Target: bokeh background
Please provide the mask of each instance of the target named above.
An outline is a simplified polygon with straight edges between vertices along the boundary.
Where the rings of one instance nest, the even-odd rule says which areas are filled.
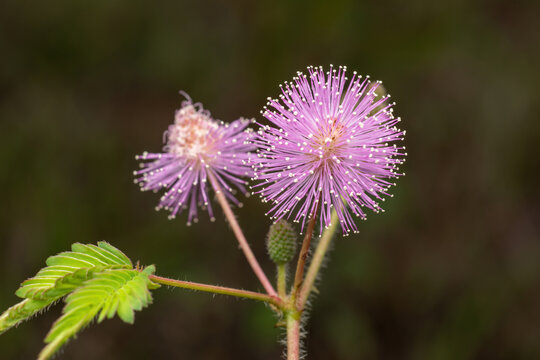
[[[160,150],[162,135],[180,104],[181,88],[212,111],[213,115],[228,122],[240,116],[258,117],[267,96],[277,96],[278,85],[309,65],[341,65],[382,80],[397,103],[396,113],[403,118],[402,127],[407,130],[408,163],[384,214],[370,214],[358,235],[337,239],[307,326],[309,359],[540,359],[540,151],[540,80],[540,2],[531,1],[434,1],[422,0],[400,1],[160,1],[118,0],[29,2],[6,0],[0,4],[0,289],[1,310],[18,301],[13,293],[22,280],[36,273],[48,255],[68,249],[71,243],[107,240],[144,264],[156,263],[159,274],[184,279],[260,290],[224,220],[211,223],[203,216],[200,223],[186,228],[184,216],[170,222],[165,213],[153,211],[159,195],[140,192],[132,182],[136,153]],[[89,328],[67,347],[59,359],[279,359],[282,334],[270,312],[260,303],[163,288],[155,292],[154,305],[137,315],[134,327],[115,319]],[[42,340],[62,308],[58,307],[0,336],[0,359],[34,359],[42,346]],[[268,273],[274,270],[266,258],[263,239],[270,221],[263,215],[267,207],[252,196],[238,212],[241,224]]]

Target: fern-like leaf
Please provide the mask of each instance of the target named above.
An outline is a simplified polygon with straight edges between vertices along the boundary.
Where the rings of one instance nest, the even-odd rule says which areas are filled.
[[[127,269],[113,269],[94,274],[93,278],[84,282],[85,283],[66,298],[66,305],[63,310],[63,315],[54,324],[45,340],[47,344],[39,356],[39,360],[49,359],[59,348],[86,326],[96,317],[99,323],[106,318],[112,318],[116,313],[124,322],[133,323],[135,310],[140,310],[152,301],[149,289],[156,287],[148,277],[155,271],[155,266],[148,266],[142,271]]]
[[[54,300],[42,300],[26,299],[21,302],[11,307],[4,312],[0,317],[0,334],[1,334],[19,323],[29,318],[40,311],[44,309],[51,304]]]
[[[49,257],[46,261],[47,267],[43,268],[33,277],[23,282],[15,294],[22,298],[28,298],[44,300],[59,299],[73,290],[83,282],[91,277],[93,273],[102,271],[106,269],[123,268],[132,268],[133,266],[130,260],[119,250],[107,243],[103,241],[98,243],[98,246],[92,245],[86,245],[78,243],[72,244],[72,252],[63,252],[54,256]]]
[[[64,344],[86,326],[95,318],[100,322],[117,314],[124,322],[134,323],[134,311],[140,310],[152,301],[150,290],[160,286],[148,278],[155,270],[155,266],[149,266],[141,270],[138,266],[135,270],[131,261],[122,252],[106,242],[100,242],[96,245],[72,244],[72,251],[62,253],[49,257],[46,261],[47,266],[39,271],[35,276],[23,282],[15,294],[24,300],[5,311],[0,317],[0,334],[8,329],[29,318],[58,300],[65,297],[66,305],[63,310],[63,314],[53,325],[45,340],[47,344],[40,354],[38,359],[48,359]]]
[[[23,282],[20,287],[15,294],[25,300],[13,306],[0,315],[0,334],[32,316],[71,292],[93,277],[95,273],[113,269],[132,269],[133,265],[128,257],[119,250],[106,242],[102,241],[95,245],[86,245],[78,243],[72,244],[72,252],[65,252],[50,257],[45,261],[48,266],[42,269],[33,277]]]

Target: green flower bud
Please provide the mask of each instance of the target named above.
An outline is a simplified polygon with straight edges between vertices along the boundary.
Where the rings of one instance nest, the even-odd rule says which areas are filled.
[[[269,256],[275,264],[285,264],[292,260],[296,252],[296,243],[297,235],[291,224],[282,219],[271,225],[267,237],[267,249]]]

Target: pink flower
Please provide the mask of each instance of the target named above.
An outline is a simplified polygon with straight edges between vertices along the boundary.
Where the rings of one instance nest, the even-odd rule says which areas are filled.
[[[395,144],[403,139],[405,132],[395,127],[401,118],[394,118],[392,104],[387,103],[389,96],[377,97],[376,92],[380,82],[369,82],[369,77],[363,78],[354,72],[349,82],[346,76],[346,67],[331,68],[326,74],[322,68],[308,67],[308,76],[300,72],[293,80],[282,85],[280,99],[270,99],[261,114],[274,126],[262,125],[254,142],[259,146],[258,159],[254,167],[255,175],[253,179],[260,182],[253,188],[264,200],[274,204],[269,213],[274,220],[293,216],[295,221],[304,223],[312,214],[320,217],[321,228],[330,225],[332,207],[336,210],[344,233],[357,230],[352,214],[365,220],[366,215],[364,207],[377,212],[381,210],[379,203],[394,183],[392,179],[401,175],[398,166],[404,162],[404,147]]]
[[[229,124],[214,120],[208,111],[203,109],[202,104],[192,104],[191,99],[185,94],[187,100],[183,101],[181,109],[176,111],[174,123],[164,132],[165,145],[161,153],[143,153],[135,158],[148,161],[141,164],[142,170],[134,171],[135,179],[143,191],[166,189],[156,210],[163,208],[169,211],[171,219],[188,207],[188,226],[192,221],[197,222],[197,206],[201,205],[208,208],[209,216],[214,220],[212,208],[209,200],[208,185],[209,176],[214,176],[225,194],[233,203],[240,204],[233,194],[233,188],[228,184],[233,184],[241,191],[246,193],[244,176],[252,176],[249,151],[256,149],[250,141],[254,134],[250,129],[246,129],[251,120],[239,119]]]

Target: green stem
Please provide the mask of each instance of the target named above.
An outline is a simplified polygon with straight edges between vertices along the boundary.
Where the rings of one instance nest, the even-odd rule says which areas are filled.
[[[286,295],[286,279],[287,265],[285,264],[278,264],[277,267],[277,286],[278,294],[280,298],[285,299]]]
[[[299,310],[303,309],[308,298],[313,288],[313,285],[318,274],[322,263],[328,251],[329,245],[337,228],[339,223],[339,219],[336,211],[333,209],[331,220],[331,224],[323,233],[314,253],[301,289],[297,299],[297,306]]]
[[[150,275],[149,278],[154,282],[161,284],[175,287],[208,292],[219,294],[251,299],[266,302],[274,305],[280,308],[283,306],[282,300],[277,297],[273,297],[265,294],[244,290],[226,287],[204,284],[187,281],[184,281],[167,278],[154,275]]]

